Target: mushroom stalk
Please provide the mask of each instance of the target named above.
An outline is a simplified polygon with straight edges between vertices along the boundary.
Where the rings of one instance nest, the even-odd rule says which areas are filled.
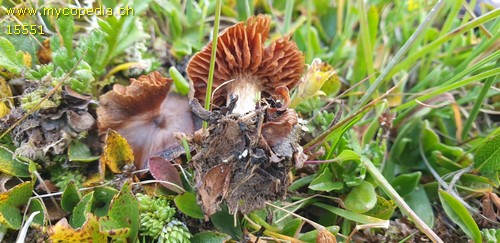
[[[250,80],[241,79],[234,82],[228,90],[228,94],[226,101],[227,106],[230,102],[232,97],[238,97],[233,113],[244,114],[255,109],[256,103],[260,97],[261,89],[257,84],[257,80],[252,80],[256,78],[249,78]]]

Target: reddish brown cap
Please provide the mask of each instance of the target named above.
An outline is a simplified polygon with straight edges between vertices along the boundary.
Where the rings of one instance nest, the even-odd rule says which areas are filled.
[[[187,98],[173,93],[169,93],[169,91],[172,80],[164,77],[158,72],[154,72],[150,74],[141,76],[137,79],[131,79],[131,84],[127,87],[117,84],[113,85],[113,90],[105,94],[100,97],[100,105],[97,110],[99,134],[105,134],[108,128],[115,130],[127,139],[133,150],[137,168],[143,168],[147,167],[147,161],[151,156],[160,152],[172,146],[179,146],[174,136],[177,132],[191,133],[194,130],[192,122],[191,114]]]
[[[266,47],[264,43],[267,39],[270,27],[270,18],[263,15],[251,17],[246,21],[239,23],[224,30],[218,37],[217,51],[213,84],[213,91],[225,82],[234,79],[235,81],[217,90],[212,101],[216,105],[222,105],[227,101],[228,88],[236,85],[243,80],[255,82],[259,89],[268,95],[272,95],[276,87],[285,86],[290,89],[296,85],[304,71],[304,57],[294,42],[290,40],[290,36],[283,37],[273,42]],[[210,43],[192,57],[187,67],[188,76],[192,80],[195,90],[194,96],[202,102],[205,98],[212,47]]]

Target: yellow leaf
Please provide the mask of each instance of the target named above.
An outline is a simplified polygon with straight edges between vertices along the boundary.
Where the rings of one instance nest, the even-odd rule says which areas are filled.
[[[107,242],[107,236],[101,233],[97,217],[90,213],[88,213],[86,222],[84,223],[82,227],[78,229],[74,229],[70,226],[65,218],[59,220],[57,224],[53,226],[51,226],[48,230],[49,237],[52,242]]]
[[[10,113],[10,105],[13,104],[12,95],[12,93],[10,87],[7,83],[6,80],[0,77],[0,118],[4,117],[5,116]]]
[[[134,157],[133,152],[126,139],[117,132],[108,128],[104,150],[101,160],[113,173],[121,173],[121,168],[125,165],[134,163]]]
[[[104,180],[104,173],[98,172],[87,178],[87,179],[83,184],[83,186],[88,187],[90,187],[98,185]],[[106,166],[102,164],[100,170],[103,170],[104,172],[104,166]]]
[[[401,104],[402,102],[403,95],[400,87],[396,87],[387,98],[389,106],[390,108],[395,107]]]
[[[32,65],[32,58],[31,56],[28,52],[24,52],[23,50],[23,62],[26,67],[30,68]]]
[[[312,61],[312,62],[301,81],[297,88],[297,91],[291,103],[290,107],[294,108],[303,101],[309,98],[320,95],[328,95],[336,93],[340,88],[340,81],[337,75],[335,70],[331,66],[317,58]]]

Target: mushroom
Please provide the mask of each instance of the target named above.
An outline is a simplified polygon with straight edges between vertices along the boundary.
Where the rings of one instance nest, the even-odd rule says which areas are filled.
[[[262,92],[266,95],[272,95],[276,87],[284,86],[290,89],[296,85],[304,71],[304,57],[294,42],[290,40],[289,34],[264,47],[264,43],[267,39],[270,27],[270,17],[260,15],[255,17],[251,17],[245,22],[241,22],[228,28],[218,36],[217,50],[213,82],[214,93],[212,103],[217,106],[228,105],[232,97],[239,97],[233,112],[242,114],[255,109],[256,100]],[[203,102],[205,98],[212,47],[210,43],[192,57],[187,67],[187,73],[193,84],[195,90],[194,97]]]
[[[154,72],[150,74],[141,76],[137,79],[131,79],[131,84],[127,87],[117,84],[113,85],[113,90],[105,94],[100,97],[100,105],[97,110],[99,134],[104,134],[110,128],[116,131],[126,138],[133,150],[137,168],[143,169],[147,167],[147,162],[150,157],[163,151],[169,148],[180,146],[174,137],[177,132],[192,133],[194,129],[190,109],[187,98],[169,91],[172,79],[162,77],[159,72]]]

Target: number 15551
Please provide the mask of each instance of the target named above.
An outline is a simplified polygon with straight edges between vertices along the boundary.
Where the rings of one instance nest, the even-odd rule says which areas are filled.
[[[39,34],[43,35],[44,34],[42,25],[27,24],[19,25],[21,24],[17,24],[13,25],[8,25],[7,28],[7,35],[15,35],[24,34],[22,35],[33,34],[31,35]]]

